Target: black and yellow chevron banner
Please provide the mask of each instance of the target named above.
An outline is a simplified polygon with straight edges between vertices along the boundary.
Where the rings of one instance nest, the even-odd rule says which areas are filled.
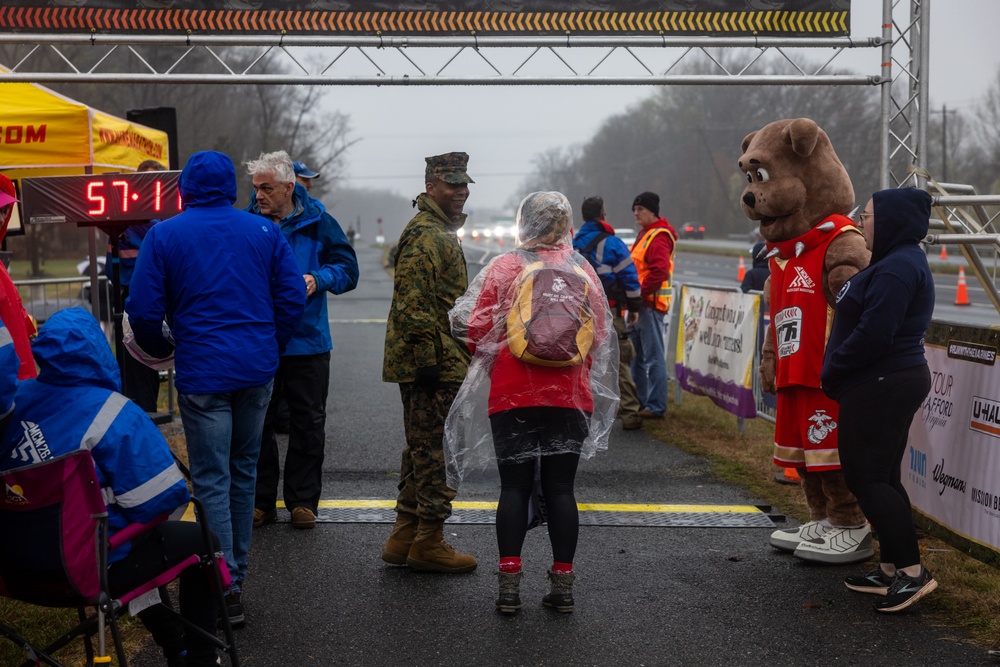
[[[87,7],[0,7],[0,30],[19,32],[112,33],[143,33],[153,31],[163,33],[227,34],[278,33],[308,35],[502,35],[506,36],[583,35],[746,36],[795,36],[804,37],[849,35],[849,11],[648,11],[644,12],[586,11],[542,12],[456,11],[345,11],[293,10],[271,11],[156,9],[118,9]]]

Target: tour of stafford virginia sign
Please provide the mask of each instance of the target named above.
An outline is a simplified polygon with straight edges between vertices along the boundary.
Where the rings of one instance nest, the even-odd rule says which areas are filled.
[[[629,0],[416,0],[12,0],[0,6],[0,30],[26,33],[183,34],[252,34],[386,36],[748,36],[823,37],[849,35],[851,0]]]

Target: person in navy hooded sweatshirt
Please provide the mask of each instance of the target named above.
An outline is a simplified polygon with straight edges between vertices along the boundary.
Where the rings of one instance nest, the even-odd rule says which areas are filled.
[[[253,517],[256,471],[264,419],[279,358],[298,327],[306,299],[305,284],[288,243],[275,223],[232,207],[237,198],[236,170],[228,155],[207,150],[190,156],[178,182],[185,211],[152,227],[141,245],[126,307],[137,344],[152,357],[168,357],[172,347],[162,335],[162,321],[168,322],[175,342],[175,368],[179,407],[185,432],[194,493],[203,502],[208,522],[219,538],[234,583],[227,595],[227,610],[234,627],[245,624],[241,593],[246,574]]]
[[[908,494],[901,483],[901,462],[905,452],[910,422],[930,390],[930,375],[923,348],[924,335],[931,320],[935,304],[934,284],[926,257],[919,244],[928,232],[932,197],[922,190],[906,188],[877,191],[868,202],[858,224],[872,253],[870,265],[845,283],[836,297],[836,309],[821,376],[823,392],[839,403],[839,451],[845,482],[857,498],[880,541],[880,566],[867,574],[847,576],[844,584],[851,590],[885,596],[874,605],[880,612],[895,612],[906,608],[936,588],[938,584],[921,564]]]

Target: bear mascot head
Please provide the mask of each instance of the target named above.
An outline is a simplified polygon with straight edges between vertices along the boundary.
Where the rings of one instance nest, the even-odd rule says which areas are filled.
[[[741,207],[748,218],[759,222],[760,233],[767,243],[765,254],[783,259],[798,255],[814,246],[824,235],[838,231],[839,226],[830,220],[832,216],[846,216],[855,204],[853,186],[826,133],[811,118],[776,120],[743,139],[739,165],[747,181],[740,200]],[[833,307],[835,297],[844,281],[867,265],[870,256],[860,233],[839,233],[826,251],[823,288],[828,302]]]

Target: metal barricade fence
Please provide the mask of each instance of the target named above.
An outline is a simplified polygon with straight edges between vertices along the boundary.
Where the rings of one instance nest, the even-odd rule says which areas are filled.
[[[81,277],[13,280],[25,309],[36,321],[40,327],[54,313],[67,308],[80,307],[92,312],[92,302],[90,296],[90,277],[85,275]],[[97,318],[113,350],[115,339],[112,306],[114,297],[113,286],[105,275],[100,275],[99,280],[99,312]],[[166,379],[168,411],[173,414],[175,403],[173,377],[173,369],[161,372],[161,381]]]
[[[76,306],[91,310],[90,283],[90,276],[66,278],[13,280],[26,311],[41,325],[57,311]],[[97,319],[111,342],[113,329],[111,306],[113,296],[110,283],[106,276],[99,276],[99,294],[100,312]]]

